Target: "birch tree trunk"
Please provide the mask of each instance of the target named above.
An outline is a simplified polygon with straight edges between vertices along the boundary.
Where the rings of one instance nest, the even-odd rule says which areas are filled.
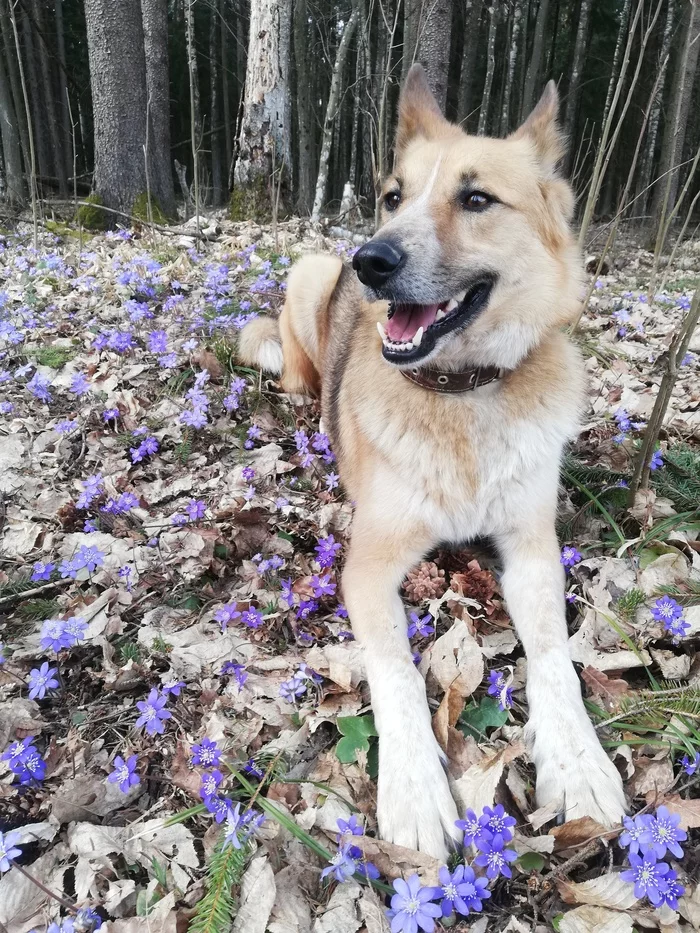
[[[521,29],[523,11],[522,6],[522,0],[515,0],[513,15],[508,64],[502,105],[500,125],[500,132],[503,137],[510,131],[510,109],[517,59],[519,38]]]
[[[85,10],[93,108],[95,157],[94,187],[105,206],[131,214],[137,198],[146,192],[146,177],[143,148],[146,142],[146,111],[147,107],[146,68],[142,17],[140,0],[122,0],[116,5],[113,0],[85,0]]]
[[[425,0],[418,39],[418,59],[424,66],[429,87],[443,111],[446,103],[449,67],[453,8],[451,0]]]
[[[401,79],[402,85],[405,80],[408,71],[416,58],[417,45],[420,28],[422,0],[404,0],[403,7],[403,39]]]
[[[0,56],[0,126],[5,173],[5,198],[11,205],[21,206],[26,200],[26,188],[23,175],[19,128],[10,86],[2,56]]]
[[[485,135],[487,131],[489,106],[495,65],[495,47],[497,27],[497,6],[494,2],[489,8],[489,26],[487,44],[487,65],[481,103],[477,133],[479,135]]]
[[[295,0],[293,27],[296,68],[296,92],[298,143],[298,186],[297,209],[304,216],[309,215],[313,206],[314,192],[314,169],[313,122],[311,108],[310,58],[308,48],[307,31],[307,7],[306,0]]]
[[[564,132],[569,141],[568,160],[570,166],[575,151],[574,136],[579,106],[581,81],[587,47],[592,0],[582,0],[576,37],[568,92],[566,100],[566,110],[564,124]]]
[[[163,212],[170,217],[175,217],[176,213],[171,152],[168,35],[168,17],[167,0],[141,0],[141,9],[143,24],[147,98],[150,123],[149,133],[150,161],[152,168],[149,179],[151,192]]]
[[[467,5],[465,13],[465,28],[458,95],[457,118],[461,124],[470,114],[472,103],[472,88],[474,73],[476,52],[480,29],[481,16],[483,8],[483,0],[467,0]]]
[[[549,10],[550,6],[550,0],[540,0],[535,25],[532,51],[526,73],[521,112],[521,119],[525,118],[531,111],[535,105],[538,87],[540,80]]]
[[[325,201],[328,178],[329,161],[334,127],[339,108],[343,73],[349,50],[351,40],[357,25],[359,14],[355,7],[346,25],[337,52],[333,72],[330,93],[325,116],[323,137],[313,206],[311,218],[313,222],[318,222],[321,210]]]
[[[667,9],[658,67],[659,71],[659,80],[649,119],[645,147],[637,185],[637,198],[638,210],[643,213],[649,201],[649,188],[651,181],[666,79],[671,48],[675,11],[675,0],[667,0]]]
[[[238,157],[234,171],[234,189],[231,202],[231,219],[261,219],[270,216],[272,206],[269,191],[273,171],[283,168],[285,173],[291,174],[291,109],[288,78],[289,70],[291,0],[251,0],[249,42],[243,108]]]
[[[661,157],[658,174],[665,177],[654,187],[652,206],[653,227],[657,233],[663,229],[665,215],[675,202],[680,178],[686,132],[694,82],[700,50],[700,0],[686,0],[685,25],[681,52],[677,62],[668,116],[664,131]]]
[[[196,50],[194,13],[193,6],[194,0],[185,0],[185,15],[187,56],[190,91],[190,140],[193,159],[193,184],[195,195],[195,206],[198,218],[201,205],[201,191],[202,175],[199,156],[202,136],[201,106],[200,97],[198,66]]]

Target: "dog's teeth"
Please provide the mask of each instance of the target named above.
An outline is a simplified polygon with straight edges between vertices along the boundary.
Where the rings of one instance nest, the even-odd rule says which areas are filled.
[[[412,346],[416,348],[420,346],[423,336],[424,328],[421,326],[413,337],[412,342]]]
[[[387,335],[384,327],[382,323],[378,321],[377,324],[377,328],[380,336],[383,342],[387,341]]]
[[[436,317],[436,321],[438,321],[444,318],[445,316],[445,311],[441,309],[440,308],[437,312]]]
[[[455,299],[458,304],[462,302],[466,296],[466,290],[459,293],[455,296]]]
[[[458,307],[458,301],[454,299],[451,299],[448,303],[445,310],[447,314],[448,313],[452,311]]]

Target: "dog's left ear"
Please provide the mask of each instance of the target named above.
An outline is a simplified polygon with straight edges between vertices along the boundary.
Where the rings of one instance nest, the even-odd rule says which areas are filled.
[[[399,98],[396,150],[400,153],[414,137],[421,136],[427,139],[432,139],[444,134],[446,128],[451,126],[443,115],[438,103],[430,89],[425,71],[420,64],[414,64],[409,71]]]
[[[558,163],[564,155],[566,150],[565,138],[562,133],[558,124],[559,96],[555,82],[551,79],[547,84],[538,102],[533,110],[522,125],[512,134],[511,138],[528,138],[533,144],[538,156],[550,171],[554,172]]]

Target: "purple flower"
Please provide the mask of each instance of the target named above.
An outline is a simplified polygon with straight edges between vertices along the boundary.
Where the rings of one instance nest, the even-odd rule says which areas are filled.
[[[418,634],[422,637],[426,637],[435,632],[435,628],[430,624],[432,621],[432,616],[429,612],[421,618],[414,612],[410,612],[410,621],[407,628],[407,634],[409,639]]]
[[[22,760],[30,748],[33,748],[33,736],[29,736],[22,740],[18,740],[10,744],[0,757],[0,760],[8,761],[10,768],[14,770],[15,766],[21,763]]]
[[[32,582],[43,581],[50,580],[52,574],[56,568],[56,565],[52,563],[46,563],[39,561],[34,563],[33,568],[33,572],[31,578]]]
[[[506,843],[513,839],[511,827],[515,826],[516,820],[505,812],[503,805],[499,804],[492,809],[487,806],[484,807],[482,815],[479,819],[480,825],[492,835],[500,834]]]
[[[206,808],[213,816],[216,822],[220,824],[225,820],[233,803],[227,798],[223,798],[216,795],[211,795],[204,800]]]
[[[325,478],[324,482],[328,491],[332,491],[338,487],[339,483],[340,476],[334,472],[330,472]]]
[[[126,794],[131,787],[140,783],[139,775],[135,771],[138,760],[138,755],[132,755],[125,762],[123,758],[119,756],[115,757],[114,762],[114,770],[108,777],[109,783],[118,783],[120,790]]]
[[[151,353],[167,353],[168,338],[167,333],[162,330],[156,330],[148,334],[148,348]]]
[[[75,570],[87,568],[89,572],[93,572],[104,563],[104,556],[96,547],[92,546],[82,545],[73,557],[72,563]]]
[[[262,780],[265,775],[261,769],[257,767],[253,758],[249,758],[247,762],[243,767],[243,771],[248,774],[254,777],[258,780]]]
[[[662,805],[657,809],[656,818],[652,817],[649,824],[651,839],[648,845],[648,850],[653,852],[658,859],[663,858],[668,851],[678,859],[683,858],[683,851],[679,843],[687,839],[687,833],[679,827],[681,817],[677,814],[670,813],[666,807]]]
[[[248,675],[244,665],[238,664],[229,660],[223,665],[221,673],[223,675],[229,674],[233,676],[238,686],[239,693],[248,679]]]
[[[418,875],[414,874],[406,881],[400,878],[394,880],[393,885],[396,892],[391,899],[392,918],[391,923],[391,933],[416,933],[419,928],[427,933],[432,933],[435,928],[435,919],[443,914],[440,906],[431,902],[434,896],[434,889],[430,887],[422,887]]]
[[[14,764],[10,762],[10,769],[20,778],[20,783],[24,785],[43,780],[46,770],[46,763],[41,757],[38,751],[33,745],[29,745],[20,758],[15,760]]]
[[[187,426],[192,428],[199,429],[203,427],[209,422],[205,411],[201,408],[196,408],[191,411],[187,410],[183,411],[180,417],[180,421]]]
[[[663,895],[669,887],[665,877],[671,871],[667,863],[656,861],[656,857],[653,852],[647,852],[642,855],[635,853],[630,853],[629,860],[632,867],[621,873],[620,877],[623,881],[634,883],[634,894],[638,899],[647,896],[654,906],[658,906],[663,901]]]
[[[295,595],[292,588],[292,582],[290,578],[289,580],[281,580],[281,598],[287,605],[291,609],[295,602]]]
[[[65,631],[65,624],[63,620],[54,620],[50,619],[45,621],[42,625],[40,645],[42,649],[46,651],[51,650],[58,654],[64,648],[70,647],[71,642]]]
[[[352,878],[357,870],[357,860],[351,856],[349,843],[340,846],[328,865],[321,872],[321,880],[332,874],[338,882],[342,883]]]
[[[110,408],[103,410],[102,415],[103,421],[106,423],[111,420],[116,420],[120,417],[120,413],[118,408]]]
[[[185,509],[191,521],[198,521],[203,518],[206,512],[207,506],[205,502],[201,500],[195,500],[190,500]]]
[[[313,599],[301,600],[296,613],[298,619],[303,620],[308,619],[308,617],[319,609],[319,605],[317,601]]]
[[[144,726],[149,735],[162,734],[164,731],[164,725],[163,721],[171,718],[171,713],[167,710],[163,708],[167,702],[167,696],[160,695],[157,689],[153,688],[150,692],[146,701],[139,701],[136,705],[141,714],[135,724],[136,729]]]
[[[499,709],[503,711],[512,707],[512,689],[506,682],[503,672],[497,671],[491,671],[489,674],[489,686],[487,692],[490,696],[498,697],[499,703]]]
[[[91,519],[86,519],[83,525],[83,533],[93,533],[97,531],[97,526],[95,522]]]
[[[297,698],[303,695],[308,689],[303,677],[297,673],[287,681],[280,683],[279,695],[289,703],[295,703]]]
[[[337,826],[339,831],[338,842],[339,842],[342,835],[349,833],[360,836],[364,834],[363,825],[359,823],[355,814],[353,813],[347,821],[341,818],[337,818]]]
[[[262,612],[258,609],[252,607],[241,614],[241,619],[244,624],[250,628],[257,629],[263,624],[263,617]]]
[[[67,434],[74,430],[78,427],[78,420],[62,420],[56,424],[55,429],[57,433],[63,434]]]
[[[333,564],[337,554],[343,545],[336,543],[333,534],[326,537],[318,539],[318,543],[315,549],[318,564],[323,568],[330,568]]]
[[[255,476],[255,470],[250,466],[245,466],[242,471],[242,475],[243,479],[247,482],[252,482]]]
[[[79,397],[90,392],[90,384],[83,373],[77,372],[73,374],[69,389],[71,393]]]
[[[650,470],[654,471],[663,465],[663,458],[661,450],[656,450],[653,454],[649,466]]]
[[[687,775],[691,776],[695,774],[700,764],[700,752],[697,752],[694,757],[693,761],[691,762],[688,755],[685,755],[681,762],[681,764]]]
[[[635,854],[639,852],[641,847],[646,848],[652,840],[650,825],[652,818],[649,814],[642,814],[633,818],[627,817],[623,817],[623,824],[625,828],[618,840],[620,846],[624,848],[629,847],[630,852]]]
[[[223,774],[217,769],[205,772],[202,776],[200,790],[200,796],[204,800],[216,794],[219,786],[223,780]]]
[[[20,836],[19,830],[14,830],[4,834],[0,831],[0,872],[6,872],[10,870],[12,861],[21,855],[21,849],[17,846]]]
[[[472,809],[467,809],[463,820],[455,821],[455,825],[464,832],[463,845],[467,846],[475,842],[477,836],[481,834],[483,830],[478,817]]]
[[[48,662],[44,662],[40,668],[31,670],[29,676],[28,685],[30,689],[29,694],[29,699],[32,700],[37,698],[44,699],[47,691],[55,689],[59,687],[59,682],[54,676],[57,672],[57,668],[50,668]]]
[[[488,881],[485,877],[477,879],[474,872],[470,867],[459,864],[452,875],[446,865],[439,869],[440,887],[436,889],[439,898],[443,898],[440,905],[443,918],[455,911],[465,917],[471,911],[480,912],[482,908],[482,900],[490,897],[491,893],[488,889]]]
[[[678,639],[686,635],[690,628],[690,624],[681,617],[665,625],[665,628],[673,637],[674,642],[677,643]]]
[[[562,548],[560,562],[567,568],[572,567],[580,561],[581,561],[582,557],[581,553],[573,546],[566,546]]]
[[[178,698],[182,689],[187,686],[185,682],[172,679],[174,680],[167,681],[162,684],[161,690],[163,695],[168,696],[172,695]]]
[[[682,616],[683,612],[682,606],[669,596],[664,596],[656,600],[651,610],[651,613],[655,620],[663,622],[666,626]]]
[[[678,898],[684,894],[685,890],[684,886],[677,882],[677,873],[671,869],[666,874],[664,878],[667,884],[667,890],[661,892],[663,901],[667,905],[674,910],[678,910]]]
[[[505,840],[501,834],[496,834],[490,837],[481,834],[476,841],[477,847],[480,851],[473,862],[477,865],[486,868],[487,877],[493,879],[502,874],[509,879],[513,876],[507,863],[518,859],[515,851],[505,848]]]
[[[192,763],[197,766],[203,766],[207,768],[218,765],[219,766],[222,752],[218,747],[217,742],[204,738],[200,744],[195,744],[192,749]]]
[[[241,849],[248,840],[255,829],[264,819],[264,815],[256,813],[253,809],[240,815],[240,803],[237,803],[235,808],[230,806],[226,816],[225,834],[222,849],[231,844],[234,848]]]
[[[64,638],[68,642],[67,647],[71,647],[80,641],[85,639],[88,623],[84,620],[78,617],[72,617],[62,622]]]
[[[104,485],[101,473],[96,475],[88,476],[86,480],[82,481],[83,490],[76,503],[77,509],[87,509],[95,498],[99,497],[104,491]]]
[[[49,389],[49,381],[36,372],[32,378],[27,384],[26,387],[34,396],[40,400],[48,403],[52,399]]]
[[[333,595],[336,590],[336,584],[330,582],[329,574],[321,577],[314,575],[311,580],[310,584],[315,598],[320,598],[327,595]]]

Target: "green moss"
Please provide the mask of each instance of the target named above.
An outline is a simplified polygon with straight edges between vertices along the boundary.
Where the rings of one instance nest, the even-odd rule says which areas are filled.
[[[272,214],[270,196],[265,177],[259,176],[247,185],[237,185],[232,192],[230,202],[230,209],[229,216],[232,221],[240,221],[253,220],[260,223],[270,222]]]
[[[135,199],[131,212],[133,216],[145,222],[153,222],[160,225],[164,225],[168,223],[168,219],[162,210],[156,198],[151,193],[150,200],[150,212],[151,216],[149,216],[149,198],[147,193],[144,192]]]
[[[108,226],[108,218],[106,213],[100,209],[99,205],[104,203],[98,194],[94,193],[89,195],[84,199],[86,203],[82,204],[78,209],[75,219],[82,227],[93,230],[105,230]]]
[[[68,224],[50,220],[46,220],[44,223],[46,229],[57,236],[62,237],[72,237],[78,239],[81,237],[80,231],[69,225]]]
[[[34,351],[33,356],[37,364],[54,369],[61,369],[74,355],[74,351],[68,348],[51,346],[43,346]]]

